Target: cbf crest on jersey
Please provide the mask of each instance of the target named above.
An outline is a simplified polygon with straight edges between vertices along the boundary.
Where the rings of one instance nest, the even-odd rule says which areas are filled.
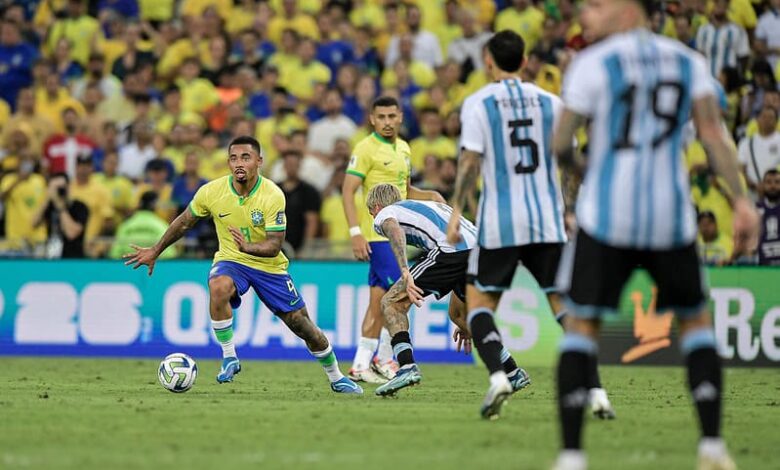
[[[254,227],[260,226],[264,224],[264,216],[261,210],[256,209],[251,212],[251,220]]]

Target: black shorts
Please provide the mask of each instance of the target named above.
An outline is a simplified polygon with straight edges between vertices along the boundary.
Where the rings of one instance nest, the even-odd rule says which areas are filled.
[[[624,286],[636,268],[644,268],[654,280],[658,289],[657,308],[659,312],[671,309],[680,317],[699,313],[705,304],[703,277],[695,244],[667,250],[650,250],[613,247],[597,240],[580,229],[574,242],[565,252],[558,277],[558,289],[564,293],[572,313],[583,318],[596,318],[602,314],[616,311]]]
[[[563,243],[542,243],[494,249],[488,249],[477,247],[473,249],[469,261],[467,282],[474,285],[483,292],[502,291],[510,288],[519,262],[526,267],[537,281],[540,287],[545,293],[555,291],[555,279],[563,247]]]
[[[446,253],[436,249],[431,251],[416,264],[410,270],[416,285],[423,290],[425,296],[432,294],[439,299],[452,292],[462,300],[465,300],[465,291],[466,271],[470,250]]]

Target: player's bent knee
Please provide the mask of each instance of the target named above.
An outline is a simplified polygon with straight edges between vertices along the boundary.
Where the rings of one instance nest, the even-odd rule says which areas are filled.
[[[227,276],[219,276],[209,279],[209,292],[212,299],[219,302],[228,301],[235,294],[235,287],[232,279]]]

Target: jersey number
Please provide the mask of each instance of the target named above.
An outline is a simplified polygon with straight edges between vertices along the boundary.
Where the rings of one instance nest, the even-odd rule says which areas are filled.
[[[533,125],[532,119],[518,119],[507,122],[510,129],[510,142],[512,147],[520,148],[525,147],[529,149],[531,157],[531,161],[529,165],[524,165],[522,154],[520,160],[515,166],[515,174],[522,174],[533,173],[539,165],[538,145],[535,141],[529,138],[519,138],[519,129],[522,127],[529,127]]]
[[[666,123],[666,129],[659,135],[654,138],[652,142],[653,148],[657,147],[665,140],[672,135],[679,125],[678,113],[681,105],[683,94],[683,89],[680,83],[671,81],[660,81],[651,91],[650,97],[652,102],[652,111],[656,118]],[[637,146],[630,138],[633,118],[633,108],[636,91],[636,86],[631,84],[619,97],[620,101],[626,109],[624,119],[622,119],[622,127],[617,142],[614,143],[614,149],[619,150],[633,148]],[[665,90],[675,95],[673,108],[668,112],[664,112],[660,107],[659,102],[659,96]]]

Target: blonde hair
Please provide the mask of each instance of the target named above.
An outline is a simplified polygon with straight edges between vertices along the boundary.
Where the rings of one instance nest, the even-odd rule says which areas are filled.
[[[383,208],[401,200],[401,195],[399,190],[395,185],[389,184],[380,184],[371,188],[368,193],[366,199],[366,204],[370,211],[374,206],[378,205]]]

